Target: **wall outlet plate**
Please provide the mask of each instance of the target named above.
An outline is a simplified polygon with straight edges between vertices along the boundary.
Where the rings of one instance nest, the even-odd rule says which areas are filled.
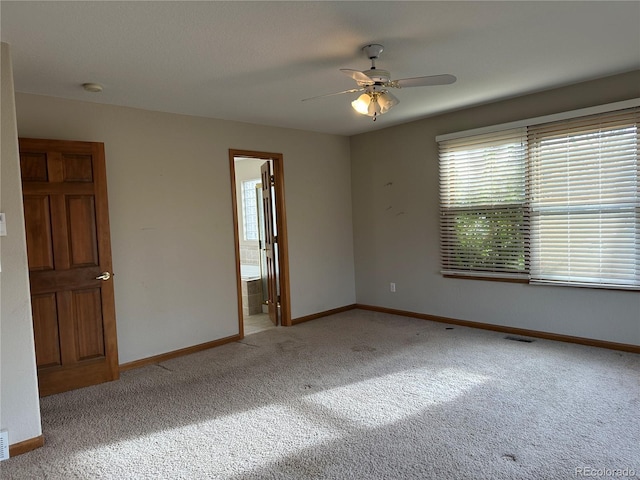
[[[0,461],[5,460],[9,458],[9,446],[8,431],[6,430],[1,430],[0,433]]]

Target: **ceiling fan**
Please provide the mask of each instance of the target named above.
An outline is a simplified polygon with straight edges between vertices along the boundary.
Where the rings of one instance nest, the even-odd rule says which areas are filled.
[[[447,85],[453,83],[457,80],[455,76],[448,74],[408,78],[395,80],[391,80],[390,72],[377,68],[375,63],[385,48],[379,44],[368,44],[361,49],[371,62],[371,69],[364,71],[349,69],[339,69],[356,81],[358,88],[318,96],[305,99],[303,101],[329,96],[351,93],[365,92],[350,104],[359,113],[373,117],[374,122],[378,115],[384,114],[400,102],[387,88],[402,88],[424,86]]]

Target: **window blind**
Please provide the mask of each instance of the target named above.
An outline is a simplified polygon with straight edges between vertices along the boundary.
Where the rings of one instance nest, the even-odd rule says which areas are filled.
[[[640,109],[634,108],[621,111],[529,127],[528,131],[529,165],[529,182],[531,189],[531,282],[640,289],[640,163],[638,159],[640,140],[638,129]]]
[[[261,179],[254,179],[242,182],[242,201],[244,233],[244,240],[249,241],[255,241],[259,240],[258,231],[258,202],[256,190],[256,186],[261,182]]]
[[[527,278],[528,264],[528,230],[526,141],[527,137],[525,127],[439,142],[440,166],[441,234],[442,273],[452,275],[486,276]]]

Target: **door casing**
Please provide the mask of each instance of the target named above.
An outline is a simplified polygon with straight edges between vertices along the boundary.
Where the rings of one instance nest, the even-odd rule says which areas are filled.
[[[236,191],[235,158],[240,157],[272,161],[274,179],[275,203],[275,212],[277,225],[278,241],[279,284],[280,298],[280,322],[282,326],[291,326],[290,291],[287,226],[284,191],[284,177],[283,154],[275,153],[234,149],[229,149],[230,180],[231,186],[236,268],[237,299],[240,337],[244,337],[242,302],[242,288],[240,270],[240,248],[238,218],[237,212],[238,202]]]

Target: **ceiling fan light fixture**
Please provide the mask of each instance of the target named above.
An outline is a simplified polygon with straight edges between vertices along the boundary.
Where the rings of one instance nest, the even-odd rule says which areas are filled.
[[[380,105],[378,101],[378,94],[376,93],[372,93],[370,94],[371,98],[371,101],[369,105],[367,115],[370,116],[374,117],[374,121],[377,116],[378,115],[382,113]]]
[[[366,92],[361,95],[351,103],[355,111],[363,115],[374,117],[374,120],[379,115],[386,113],[393,107],[399,103],[399,100],[392,94],[385,90],[381,92],[375,91]]]
[[[399,99],[389,92],[388,91],[384,91],[378,95],[378,102],[377,102],[380,106],[380,113],[383,114],[387,112],[392,108],[399,103]]]
[[[369,109],[372,99],[369,93],[364,93],[354,100],[351,104],[354,110],[359,113],[364,115],[368,115]]]

